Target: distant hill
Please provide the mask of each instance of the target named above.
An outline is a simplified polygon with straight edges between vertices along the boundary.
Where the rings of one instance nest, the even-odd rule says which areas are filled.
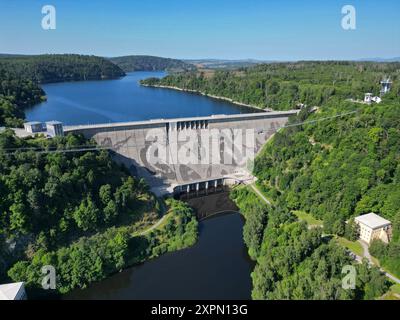
[[[90,80],[113,79],[126,74],[117,66],[106,59],[101,57],[85,55],[71,54],[55,54],[33,55],[10,55],[0,55],[0,70],[4,70],[7,74],[12,75],[17,78],[29,79],[41,83],[86,80]]]
[[[204,69],[224,69],[231,70],[249,67],[261,64],[270,63],[291,63],[308,61],[311,62],[319,60],[268,60],[246,59],[235,59],[231,60],[227,59],[183,59],[184,62],[195,65],[197,68]],[[386,58],[376,57],[371,58],[363,58],[351,60],[348,61],[352,61],[367,62],[367,61],[374,62],[400,62],[400,57]],[[320,60],[323,61],[330,61],[328,60]],[[345,59],[340,61],[346,61]]]
[[[139,71],[154,71],[158,70],[177,71],[184,71],[193,70],[196,68],[192,65],[177,59],[166,58],[153,56],[139,55],[128,55],[130,56],[125,56],[109,58],[110,61],[114,63],[121,68],[124,72]]]
[[[0,53],[0,58],[7,57],[22,57],[27,55],[19,54],[8,54]]]
[[[365,61],[382,62],[400,62],[400,57],[386,58],[374,57],[376,58],[365,58],[357,60],[359,61]]]
[[[235,69],[253,66],[262,63],[271,62],[273,61],[264,61],[252,59],[237,60],[217,59],[185,59],[184,62],[195,65],[197,68],[214,69]]]

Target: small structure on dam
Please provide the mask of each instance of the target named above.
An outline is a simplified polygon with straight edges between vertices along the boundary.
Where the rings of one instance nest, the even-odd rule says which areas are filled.
[[[51,138],[57,136],[62,136],[64,135],[62,122],[56,121],[49,121],[45,123],[40,122],[36,121],[32,121],[24,123],[24,130],[16,128],[14,128],[14,130],[18,136],[22,137],[27,136],[33,136],[36,134],[42,134],[46,136]]]
[[[289,116],[296,114],[298,110],[279,112],[269,112],[201,117],[169,119],[160,119],[144,121],[74,126],[64,126],[64,133],[74,132],[83,134],[87,138],[93,138],[100,146],[109,148],[114,151],[114,156],[116,160],[126,165],[132,173],[147,180],[153,192],[159,195],[175,193],[198,192],[216,189],[221,186],[251,179],[251,166],[255,155],[272,135],[286,124]]]

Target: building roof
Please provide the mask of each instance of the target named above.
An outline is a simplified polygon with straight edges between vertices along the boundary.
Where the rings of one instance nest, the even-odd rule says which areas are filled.
[[[24,123],[24,125],[34,125],[43,124],[41,122],[37,121],[32,121]]]
[[[373,229],[376,229],[387,225],[392,223],[390,221],[385,219],[374,213],[369,213],[367,214],[361,215],[355,218],[355,220]]]
[[[46,122],[46,124],[53,125],[62,124],[62,122],[53,120],[54,121],[50,121]]]
[[[16,283],[12,283],[0,285],[0,300],[14,300],[17,298],[20,291],[24,287],[24,283],[22,282],[18,282]]]

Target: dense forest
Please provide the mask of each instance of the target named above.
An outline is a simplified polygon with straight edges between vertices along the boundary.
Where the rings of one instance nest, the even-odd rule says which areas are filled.
[[[52,265],[56,267],[61,285],[57,288],[62,294],[76,287],[84,287],[90,282],[102,279],[107,275],[117,271],[129,264],[193,244],[197,236],[197,223],[190,209],[178,202],[169,202],[169,216],[163,228],[154,231],[143,237],[136,235],[139,231],[154,223],[164,212],[164,205],[150,193],[144,181],[130,176],[127,170],[113,162],[107,151],[90,151],[62,153],[53,151],[93,145],[93,141],[87,141],[81,136],[72,134],[65,137],[58,137],[51,140],[38,138],[24,140],[17,138],[11,130],[7,130],[0,135],[0,277],[3,281],[8,275],[13,281],[26,281],[29,288],[39,286],[42,275],[40,270],[43,265]],[[35,152],[39,150],[49,150],[46,152]]]
[[[4,126],[14,127],[21,126],[25,117],[24,112],[24,108],[32,106],[35,104],[40,102],[45,99],[45,94],[38,84],[31,80],[15,77],[2,68],[0,64],[0,126],[6,125]]]
[[[305,104],[311,106],[319,106],[335,98],[344,98],[363,99],[365,92],[379,94],[379,81],[383,78],[389,76],[394,80],[400,79],[400,63],[348,62],[328,61],[326,62],[303,62],[262,64],[252,67],[229,71],[225,70],[219,70],[205,73],[200,71],[196,71],[169,75],[161,79],[153,78],[143,80],[141,84],[150,85],[159,85],[177,87],[184,89],[193,90],[207,94],[229,98],[235,101],[256,106],[262,108],[270,108],[276,110],[286,110],[295,108],[298,104]]]
[[[138,55],[127,56],[115,57],[108,59],[117,65],[126,72],[139,71],[186,71],[195,69],[194,65],[175,59],[159,57],[152,56]]]
[[[0,126],[16,127],[21,126],[25,117],[24,112],[24,108],[32,106],[45,99],[45,93],[40,87],[40,83],[68,81],[110,79],[119,77],[125,74],[120,68],[104,58],[93,56],[66,54],[64,55],[39,55],[35,56],[13,55],[5,55],[0,57]]]
[[[123,76],[124,72],[117,66],[106,59],[101,57],[72,54],[47,54],[45,55],[23,56],[13,56],[0,58],[0,69],[4,69],[8,73],[12,75],[16,78],[28,79],[40,83],[44,83],[70,81],[89,80],[113,79]]]

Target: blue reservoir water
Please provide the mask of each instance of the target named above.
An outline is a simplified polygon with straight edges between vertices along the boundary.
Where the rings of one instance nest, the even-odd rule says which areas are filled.
[[[49,84],[42,85],[47,95],[47,101],[39,104],[30,109],[26,110],[26,118],[31,121],[44,121],[55,120],[62,121],[65,125],[118,122],[166,118],[201,116],[216,114],[230,114],[254,112],[254,109],[243,107],[219,100],[209,98],[201,95],[165,89],[140,86],[139,80],[150,77],[163,77],[165,72],[133,72],[122,78],[113,80],[72,82]]]

